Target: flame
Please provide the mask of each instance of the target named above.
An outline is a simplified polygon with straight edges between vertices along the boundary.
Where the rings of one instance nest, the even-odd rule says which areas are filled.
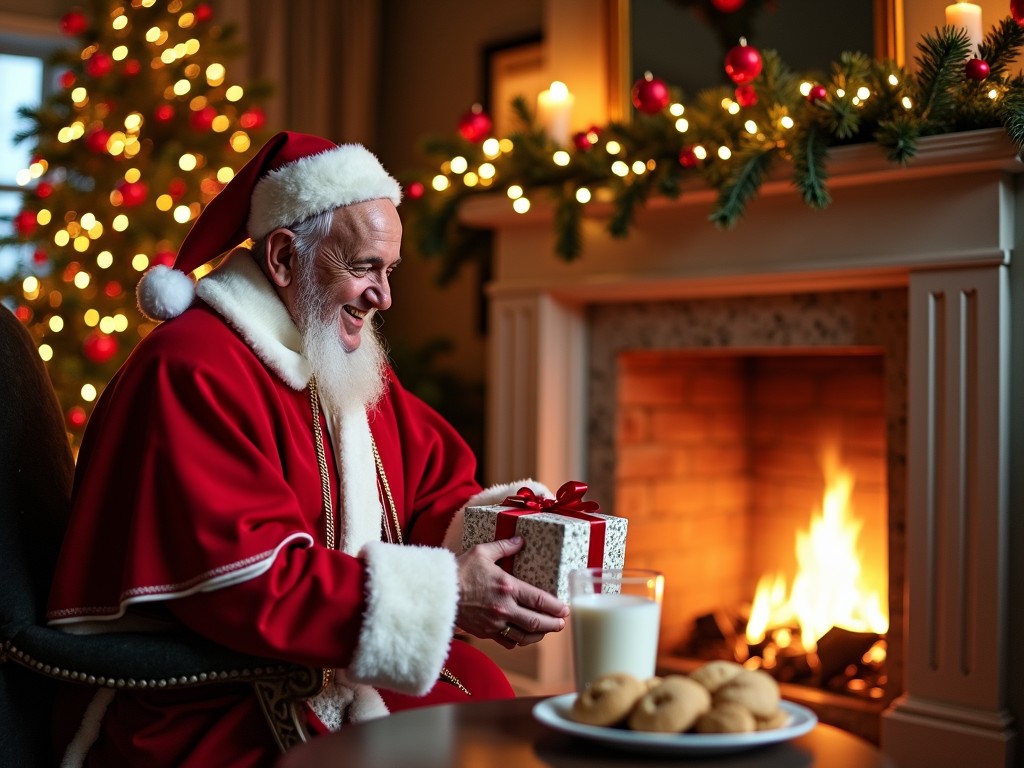
[[[798,531],[796,535],[797,573],[791,589],[787,590],[786,577],[780,573],[762,575],[758,583],[746,630],[747,642],[753,644],[761,643],[770,628],[795,624],[800,628],[801,642],[805,650],[813,652],[819,639],[834,626],[852,631],[884,634],[888,628],[887,604],[882,595],[865,588],[857,544],[863,524],[852,516],[849,503],[855,481],[852,473],[838,464],[834,450],[827,450],[824,462],[826,486],[820,509],[814,511],[808,530]]]

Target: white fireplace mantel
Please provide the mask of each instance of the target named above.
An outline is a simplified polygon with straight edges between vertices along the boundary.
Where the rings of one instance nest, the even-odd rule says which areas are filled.
[[[460,215],[464,224],[495,229],[494,279],[491,285],[487,475],[490,481],[533,476],[555,487],[568,478],[586,479],[586,307],[593,304],[901,287],[909,290],[909,386],[904,686],[882,723],[882,748],[903,767],[947,765],[1011,766],[1016,727],[1008,711],[1009,499],[1012,284],[1011,256],[1022,235],[1017,231],[1024,205],[1022,166],[1003,131],[989,130],[925,138],[909,167],[894,167],[874,144],[835,149],[829,160],[831,205],[820,211],[806,207],[780,167],[733,229],[719,230],[708,221],[715,194],[695,185],[676,200],[654,199],[640,212],[628,237],[614,240],[605,232],[605,213],[598,204],[585,220],[583,254],[569,263],[555,256],[552,213],[538,196],[529,214],[518,216],[500,194],[467,202]],[[529,668],[542,688],[564,674],[566,647],[544,641]]]

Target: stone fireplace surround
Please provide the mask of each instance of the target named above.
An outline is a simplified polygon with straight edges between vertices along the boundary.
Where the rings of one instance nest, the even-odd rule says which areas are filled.
[[[593,478],[591,393],[590,318],[601,305],[645,305],[649,303],[899,289],[907,291],[907,399],[904,546],[890,549],[890,573],[906,577],[889,606],[902,652],[902,693],[881,717],[881,748],[901,766],[1013,766],[1016,724],[1010,710],[1021,697],[1019,662],[1008,654],[1012,606],[1021,603],[1009,580],[1011,541],[1011,455],[1020,461],[1020,442],[1011,429],[1010,391],[1020,384],[1020,362],[1011,358],[1012,297],[1020,297],[1022,280],[1011,272],[1011,254],[1021,240],[1022,167],[1003,131],[987,130],[925,138],[918,156],[907,168],[893,167],[873,144],[836,149],[830,159],[832,205],[818,212],[804,206],[781,168],[733,229],[719,231],[706,220],[715,194],[696,185],[675,201],[652,199],[625,240],[607,237],[600,205],[584,223],[584,255],[569,264],[555,257],[551,211],[538,199],[527,216],[513,214],[501,196],[472,200],[461,210],[463,223],[495,230],[494,280],[491,284],[487,479],[533,476],[553,487],[570,478],[608,485],[609,477]],[[555,635],[537,646],[498,656],[514,681],[535,692],[563,689],[571,672],[566,637]],[[603,510],[626,516],[602,496]],[[890,484],[890,496],[905,491]]]

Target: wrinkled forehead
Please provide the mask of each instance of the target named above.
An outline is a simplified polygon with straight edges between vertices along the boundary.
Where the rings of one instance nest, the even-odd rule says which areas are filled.
[[[350,251],[366,248],[398,248],[401,242],[402,232],[402,223],[396,207],[392,201],[382,198],[343,206],[335,210],[330,238]]]

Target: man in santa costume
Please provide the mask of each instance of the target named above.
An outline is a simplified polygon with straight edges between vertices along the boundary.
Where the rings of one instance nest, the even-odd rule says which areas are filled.
[[[389,275],[400,263],[400,187],[367,149],[285,131],[272,138],[205,209],[181,245],[174,268],[154,267],[139,284],[139,307],[161,323],[140,343],[108,385],[90,420],[78,461],[71,519],[50,598],[48,622],[69,632],[190,630],[239,651],[329,670],[323,690],[307,702],[310,728],[318,733],[405,707],[512,696],[503,674],[483,653],[452,637],[458,630],[511,647],[535,642],[564,626],[568,608],[553,596],[512,577],[495,564],[523,546],[516,538],[460,550],[462,508],[499,502],[523,485],[550,496],[546,488],[528,480],[482,490],[474,481],[475,461],[466,444],[436,412],[405,390],[388,367],[373,327],[374,314],[391,306]],[[268,765],[277,757],[273,737],[249,685],[225,685],[173,691],[100,691],[70,684],[59,696],[55,730],[67,764],[161,766]],[[188,274],[227,251],[219,266],[195,284]]]

